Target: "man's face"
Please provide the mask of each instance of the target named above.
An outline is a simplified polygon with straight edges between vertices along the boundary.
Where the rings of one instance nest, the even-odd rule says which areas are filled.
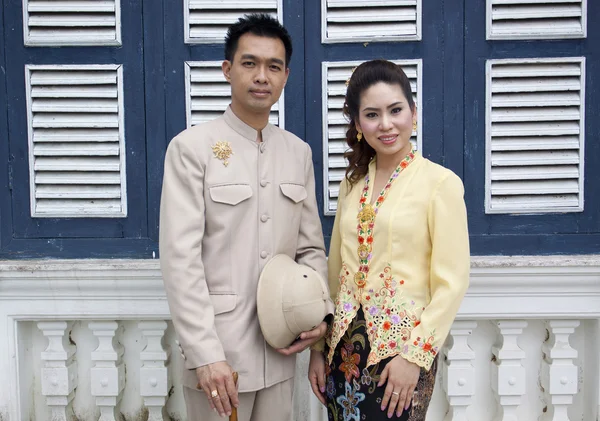
[[[232,62],[225,60],[222,66],[223,72],[226,78],[231,85],[232,95],[232,105],[241,112],[256,113],[262,113],[269,112],[273,104],[277,102],[287,81],[289,70],[286,66],[285,59],[285,48],[281,39],[258,36],[247,32],[239,40]]]

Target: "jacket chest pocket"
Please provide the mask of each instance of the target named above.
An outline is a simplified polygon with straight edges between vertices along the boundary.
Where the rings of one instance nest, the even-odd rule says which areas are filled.
[[[300,184],[290,183],[280,183],[280,189],[283,195],[288,199],[294,204],[301,204],[307,197],[307,192],[304,186]]]
[[[288,227],[290,233],[297,233],[300,223],[304,202],[307,197],[307,193],[306,189],[303,185],[295,183],[280,183],[281,198],[280,211],[278,212],[280,217],[283,218],[282,223],[287,229]]]
[[[234,206],[248,199],[252,196],[252,188],[247,184],[228,184],[226,185],[221,185],[209,187],[209,194],[213,202],[231,206]]]

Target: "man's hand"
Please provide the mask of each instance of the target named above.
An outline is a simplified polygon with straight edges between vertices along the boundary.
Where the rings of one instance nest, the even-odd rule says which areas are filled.
[[[299,339],[286,348],[277,349],[277,352],[284,355],[290,355],[301,352],[315,343],[324,336],[327,330],[327,323],[323,321],[313,330],[301,333]]]
[[[212,409],[218,412],[221,417],[230,416],[232,406],[237,408],[239,404],[238,394],[236,386],[234,382],[231,367],[225,361],[221,361],[196,368],[196,374],[198,381],[198,388],[201,388],[206,394]]]

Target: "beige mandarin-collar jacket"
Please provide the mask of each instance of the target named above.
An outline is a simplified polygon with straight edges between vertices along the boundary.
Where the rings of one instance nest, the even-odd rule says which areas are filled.
[[[283,253],[316,270],[326,279],[327,268],[322,230],[315,195],[315,184],[311,150],[307,144],[292,134],[268,123],[262,132],[263,143],[256,143],[257,131],[244,123],[228,108],[224,115],[215,120],[183,131],[170,142],[166,155],[160,214],[160,258],[165,287],[174,325],[185,361],[184,385],[195,388],[196,380],[193,368],[225,360],[239,373],[239,391],[244,392],[258,390],[293,377],[296,358],[281,355],[267,345],[260,330],[256,309],[256,289],[261,270],[272,256]]]

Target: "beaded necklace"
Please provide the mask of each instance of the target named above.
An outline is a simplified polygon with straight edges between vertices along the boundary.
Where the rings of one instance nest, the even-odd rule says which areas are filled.
[[[367,203],[367,199],[369,187],[369,173],[366,174],[362,196],[360,200],[359,211],[357,216],[358,222],[357,228],[359,245],[357,250],[359,259],[359,269],[353,278],[356,284],[361,290],[366,284],[370,262],[372,257],[374,224],[378,211],[385,199],[393,182],[404,169],[414,160],[415,154],[414,148],[400,163],[396,168],[385,186],[380,193],[374,205]]]

